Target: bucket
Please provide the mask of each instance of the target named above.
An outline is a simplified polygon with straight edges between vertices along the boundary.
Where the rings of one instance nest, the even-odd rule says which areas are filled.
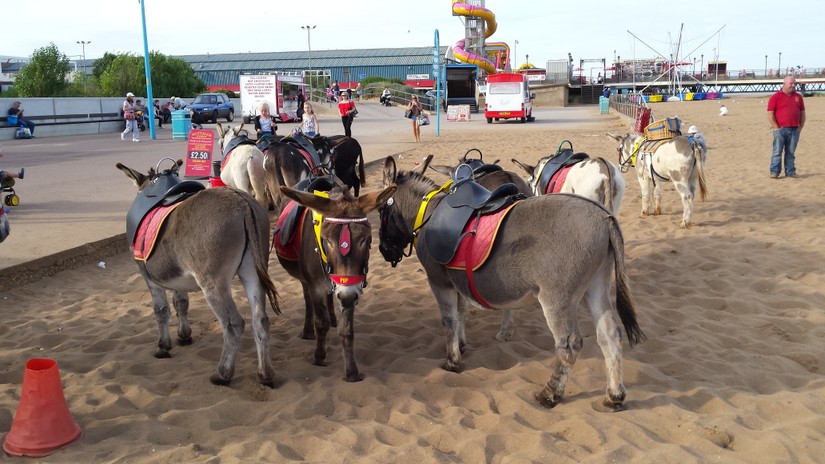
[[[226,184],[222,181],[220,177],[210,177],[209,180],[210,183],[210,187],[226,187]]]

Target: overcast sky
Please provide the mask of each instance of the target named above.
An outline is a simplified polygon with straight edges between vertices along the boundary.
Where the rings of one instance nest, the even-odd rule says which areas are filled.
[[[667,1],[620,1],[487,0],[485,6],[495,14],[498,28],[488,41],[508,43],[522,64],[527,54],[531,63],[542,68],[549,59],[565,59],[570,52],[577,66],[582,59],[646,58],[673,53],[682,30],[682,59],[709,62],[717,53],[719,61],[727,61],[729,70],[756,69],[771,68],[778,68],[780,52],[782,67],[801,65],[809,70],[825,67],[825,14],[820,3],[812,0],[787,0],[777,3],[713,0]],[[299,26],[316,25],[310,36],[312,50],[432,46],[434,30],[439,29],[441,46],[452,45],[465,36],[461,17],[453,16],[449,0],[425,0],[386,2],[359,0],[270,1],[234,0],[230,1],[144,0],[149,49],[168,55],[294,51],[307,51],[307,33]],[[106,52],[144,54],[140,1],[136,0],[18,0],[3,2],[4,38],[0,43],[0,56],[26,57],[52,42],[69,58],[80,57],[83,48],[77,41],[86,41],[85,58],[99,58]],[[584,64],[585,70],[596,65]]]

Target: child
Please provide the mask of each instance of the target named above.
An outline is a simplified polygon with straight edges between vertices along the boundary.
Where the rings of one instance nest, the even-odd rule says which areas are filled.
[[[304,111],[302,118],[302,130],[303,134],[309,137],[314,137],[320,133],[319,123],[312,107],[311,103],[305,102],[303,107]]]

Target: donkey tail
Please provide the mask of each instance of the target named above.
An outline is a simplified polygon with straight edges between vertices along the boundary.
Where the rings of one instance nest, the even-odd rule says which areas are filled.
[[[613,170],[608,162],[603,157],[597,157],[593,159],[602,164],[607,174],[607,181],[602,183],[603,194],[604,198],[604,205],[610,212],[615,214],[613,205],[614,193],[614,185]]]
[[[646,336],[641,329],[638,324],[633,300],[627,280],[628,280],[625,264],[624,244],[622,234],[616,217],[611,215],[609,218],[610,224],[609,228],[610,244],[614,257],[616,285],[616,301],[618,314],[627,334],[628,341],[631,346],[645,340]]]
[[[703,150],[698,142],[693,142],[693,153],[698,180],[698,185],[699,195],[702,201],[706,200],[708,195],[708,191],[704,171],[704,154]]]
[[[362,150],[360,150],[360,144],[359,146],[359,170],[360,186],[362,187],[366,187],[366,181],[363,154]]]
[[[267,245],[268,239],[269,223],[268,216],[264,210],[263,215],[257,214],[262,206],[249,196],[240,195],[247,203],[250,214],[246,215],[244,225],[248,236],[247,245],[252,247],[252,254],[254,257],[256,272],[259,281],[263,288],[266,295],[275,314],[281,314],[276,287],[268,273],[269,248]],[[260,233],[262,229],[267,231],[262,237]]]

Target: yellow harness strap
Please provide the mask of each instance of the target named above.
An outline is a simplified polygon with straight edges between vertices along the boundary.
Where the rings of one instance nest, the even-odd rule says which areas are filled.
[[[422,227],[425,213],[429,202],[436,194],[447,191],[453,185],[453,180],[451,179],[441,187],[429,193],[424,197],[417,213],[413,227],[413,246],[416,243],[418,235],[418,230]]]
[[[641,147],[642,143],[644,143],[647,139],[644,137],[638,139],[636,143],[634,144],[633,149],[631,156],[631,165],[635,167],[636,161],[636,157]]]
[[[323,216],[319,214],[312,210],[313,225],[315,237],[319,252],[322,262],[327,263],[327,258],[323,249],[321,241],[321,226],[323,222]],[[313,191],[313,194],[326,198],[329,198],[329,193],[325,191]]]

